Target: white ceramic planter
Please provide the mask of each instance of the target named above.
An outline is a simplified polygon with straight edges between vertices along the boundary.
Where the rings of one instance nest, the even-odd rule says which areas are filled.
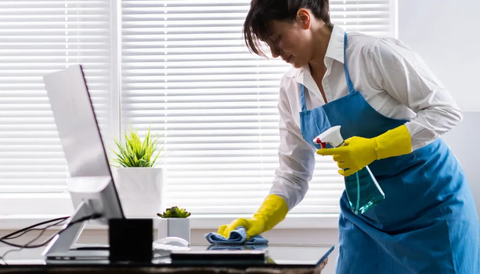
[[[182,238],[186,240],[190,243],[190,219],[186,218],[159,218],[158,235],[158,239],[169,237],[178,237]]]
[[[138,217],[147,218],[155,218],[157,213],[161,213],[161,211],[164,207],[164,194],[165,190],[164,181],[164,172],[163,168],[141,168],[134,167],[130,168],[112,168],[115,185],[117,189],[125,216],[128,218],[134,218]]]

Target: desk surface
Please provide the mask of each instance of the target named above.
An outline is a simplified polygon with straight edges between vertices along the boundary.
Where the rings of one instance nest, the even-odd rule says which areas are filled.
[[[326,245],[269,245],[267,248],[269,258],[273,259],[276,265],[281,265],[287,267],[314,266],[318,261],[331,247]],[[44,248],[38,248],[36,249],[26,249],[19,251],[10,251],[5,257],[4,261],[0,261],[1,264],[16,265],[47,265],[41,254]],[[155,264],[163,265],[167,266],[170,262],[169,258],[158,258],[152,261]],[[19,250],[17,249],[0,244],[0,257],[9,250]],[[190,247],[194,250],[207,250],[208,245],[196,245]]]

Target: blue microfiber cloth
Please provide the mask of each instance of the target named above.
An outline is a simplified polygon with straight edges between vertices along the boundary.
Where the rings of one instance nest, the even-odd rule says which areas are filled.
[[[207,247],[207,250],[260,250],[267,249],[268,247],[268,245],[264,244],[257,244],[251,245],[245,244],[241,245],[235,244],[221,244],[217,245],[211,245]]]
[[[244,245],[242,244],[251,245],[264,245],[268,243],[268,240],[264,238],[260,235],[254,236],[247,240],[245,239],[247,238],[246,229],[242,226],[240,226],[231,232],[228,239],[218,233],[212,232],[205,234],[205,237],[209,243],[216,245],[220,245],[224,244],[229,245]]]

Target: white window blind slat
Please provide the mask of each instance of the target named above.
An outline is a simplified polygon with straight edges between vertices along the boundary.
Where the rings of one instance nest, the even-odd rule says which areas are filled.
[[[43,82],[44,75],[79,63],[83,66],[103,135],[107,137],[105,143],[110,144],[111,128],[111,91],[110,87],[112,62],[111,49],[112,44],[110,19],[110,0],[87,1],[20,1],[0,1],[0,193],[56,193],[65,191],[67,169],[62,149]]]
[[[249,8],[250,0],[207,0],[165,1],[122,1],[122,89],[121,116],[123,128],[132,125],[144,133],[150,126],[154,131],[164,135],[166,156],[160,160],[167,169],[168,204],[185,207],[194,213],[254,213],[271,187],[275,169],[278,165],[277,150],[279,145],[277,100],[280,79],[289,66],[278,60],[267,60],[250,54],[244,44],[242,32],[243,21]],[[355,1],[331,0],[330,5],[332,21],[348,31],[357,31],[373,35],[394,35],[392,1],[387,0]],[[339,213],[338,201],[343,189],[343,179],[338,175],[336,165],[330,158],[318,157],[315,173],[307,195],[300,205],[295,208],[291,213]]]

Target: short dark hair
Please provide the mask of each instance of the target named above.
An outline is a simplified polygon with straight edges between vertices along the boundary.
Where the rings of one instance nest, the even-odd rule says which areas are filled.
[[[317,19],[320,19],[327,24],[328,27],[333,27],[330,21],[329,8],[329,0],[252,0],[251,2],[250,9],[245,19],[243,32],[245,42],[250,51],[258,55],[266,56],[265,55],[258,40],[265,40],[272,35],[271,30],[271,25],[274,20],[279,21],[292,21],[296,19],[297,11],[302,8],[309,9]]]

